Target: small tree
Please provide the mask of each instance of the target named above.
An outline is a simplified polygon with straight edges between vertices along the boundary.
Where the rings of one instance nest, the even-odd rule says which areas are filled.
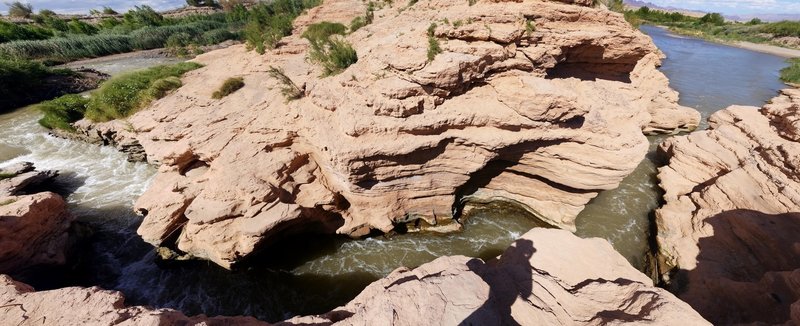
[[[725,22],[724,18],[721,14],[717,13],[709,13],[700,18],[700,23],[705,24],[710,24],[720,26],[718,25],[723,25]]]
[[[23,3],[19,1],[15,1],[10,3],[5,3],[8,7],[9,16],[14,17],[29,18],[33,12],[33,8],[31,4],[27,3]]]

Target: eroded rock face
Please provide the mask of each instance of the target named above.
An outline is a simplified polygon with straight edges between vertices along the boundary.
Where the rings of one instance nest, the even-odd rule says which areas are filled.
[[[209,318],[204,316],[188,317],[179,312],[168,309],[151,309],[139,306],[128,307],[124,306],[124,298],[120,292],[103,290],[96,287],[87,288],[73,287],[36,292],[29,285],[15,281],[5,275],[0,275],[0,316],[4,324],[11,325],[267,325],[251,317],[217,317]]]
[[[138,232],[151,244],[170,246],[228,267],[268,245],[277,236],[300,232],[334,232],[358,237],[372,230],[390,231],[395,224],[422,218],[432,225],[455,216],[463,201],[507,201],[517,203],[551,225],[574,231],[574,218],[599,191],[613,188],[641,162],[649,146],[643,132],[669,132],[696,127],[699,117],[696,111],[676,105],[677,94],[668,88],[666,78],[656,70],[660,54],[648,37],[630,27],[619,14],[574,4],[537,1],[507,2],[425,1],[406,8],[406,3],[376,11],[375,22],[346,37],[358,52],[359,61],[337,76],[320,78],[321,70],[306,59],[308,43],[294,35],[283,40],[279,48],[262,56],[238,46],[201,55],[197,60],[207,66],[184,76],[184,87],[129,119],[130,127],[152,163],[161,164],[157,178],[135,207],[147,216]],[[365,8],[361,0],[328,1],[298,20],[296,36],[311,22],[327,20],[347,23]],[[305,93],[305,98],[287,103],[280,93],[280,85],[266,73],[270,66],[280,67]],[[219,101],[209,96],[226,78],[243,75],[246,87]],[[428,31],[434,22],[432,32],[444,51],[429,62],[427,58]]]
[[[67,233],[73,218],[68,212],[66,203],[60,195],[50,192],[44,192],[29,194],[30,189],[49,181],[57,175],[57,171],[36,171],[32,163],[24,162],[0,169],[0,173],[3,177],[0,181],[0,273],[16,272],[29,266],[43,264],[63,264],[65,260],[65,253],[68,237]]]
[[[659,169],[659,178],[665,191],[666,204],[656,212],[662,275],[665,281],[671,282],[682,298],[712,322],[720,324],[747,323],[783,324],[787,322],[800,323],[800,193],[800,90],[790,88],[762,108],[733,106],[716,113],[709,118],[710,130],[668,139],[660,148],[669,158],[669,165]]]
[[[609,325],[630,323],[668,325],[705,325],[709,324],[686,304],[665,290],[654,287],[650,279],[635,269],[603,239],[581,239],[564,230],[534,229],[515,242],[497,261],[485,262],[479,259],[460,256],[443,257],[412,270],[402,268],[369,286],[356,298],[348,304],[322,316],[293,318],[288,323],[326,324],[332,322],[345,325]]]
[[[369,286],[353,301],[324,315],[297,317],[277,325],[508,325],[613,325],[617,324],[690,325],[709,325],[700,315],[667,291],[653,286],[652,281],[634,268],[603,239],[581,239],[567,231],[550,229],[533,229],[517,241],[497,260],[488,262],[463,256],[443,257],[412,270],[401,268]],[[77,287],[38,292],[5,276],[0,276],[0,317],[11,324],[62,325],[84,324],[101,325],[268,325],[251,318],[239,317],[188,317],[174,310],[124,306],[124,297],[119,292]]]

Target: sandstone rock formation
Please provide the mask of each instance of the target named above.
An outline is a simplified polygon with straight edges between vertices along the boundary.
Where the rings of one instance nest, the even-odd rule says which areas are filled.
[[[183,87],[125,122],[151,162],[161,165],[157,178],[135,206],[146,217],[138,232],[153,245],[169,246],[227,267],[266,247],[275,237],[300,232],[334,232],[361,237],[372,230],[389,231],[397,224],[423,218],[431,225],[458,215],[463,202],[506,201],[518,204],[551,225],[574,231],[574,218],[599,191],[613,188],[641,162],[649,146],[643,133],[672,132],[696,127],[700,114],[676,104],[677,94],[668,88],[666,78],[656,70],[660,54],[649,38],[632,28],[618,13],[582,6],[592,1],[480,1],[471,7],[468,2],[439,0],[389,5],[375,12],[375,22],[345,37],[358,52],[358,62],[337,76],[320,78],[321,69],[307,60],[308,42],[298,37],[308,24],[325,20],[346,23],[364,11],[365,3],[354,0],[331,0],[298,19],[295,36],[286,37],[278,48],[261,56],[239,45],[197,57],[206,67],[186,74]],[[266,71],[279,66],[304,92],[304,98],[286,103],[280,92],[280,85]],[[220,100],[211,99],[210,92],[231,76],[244,76],[246,87]],[[432,32],[444,52],[427,61],[428,31]]]
[[[8,273],[17,271],[32,265],[43,264],[63,264],[65,260],[65,248],[67,241],[67,234],[72,218],[63,199],[57,194],[50,192],[43,192],[32,194],[26,194],[31,187],[37,186],[51,179],[58,174],[54,171],[35,171],[33,164],[27,162],[14,165],[0,170],[0,175],[5,176],[0,181],[0,273]]]
[[[630,324],[679,325],[705,325],[709,324],[686,304],[665,290],[654,287],[651,280],[632,266],[603,239],[581,239],[564,230],[544,229],[533,229],[519,239],[496,260],[488,262],[463,256],[443,257],[412,270],[402,268],[367,287],[361,294],[348,304],[325,315],[290,319],[289,323],[307,324],[380,325],[605,325]]]
[[[13,280],[5,275],[0,275],[0,319],[4,325],[265,325],[251,317],[220,317],[208,318],[204,316],[188,317],[177,311],[166,309],[150,309],[138,306],[126,307],[121,292],[103,290],[96,287],[86,288],[73,287],[37,292],[30,286]]]
[[[461,256],[443,257],[412,270],[401,268],[369,286],[353,301],[324,315],[293,318],[278,325],[459,325],[504,325],[511,324],[534,325],[610,325],[631,323],[666,325],[674,324],[703,325],[709,324],[687,305],[665,290],[654,287],[650,279],[635,269],[603,239],[581,239],[564,230],[534,229],[513,244],[498,260],[486,262]],[[251,318],[237,317],[187,317],[175,310],[124,306],[122,295],[118,292],[76,287],[38,292],[5,276],[0,276],[0,317],[11,324],[62,325],[82,324],[103,325],[179,324],[238,325],[267,325]]]
[[[716,113],[709,118],[710,130],[668,139],[659,148],[669,159],[669,164],[658,171],[666,204],[656,212],[661,272],[665,281],[671,282],[682,298],[712,322],[721,324],[744,323],[782,324],[787,322],[800,323],[800,202],[800,89],[788,89],[762,108],[733,106]]]

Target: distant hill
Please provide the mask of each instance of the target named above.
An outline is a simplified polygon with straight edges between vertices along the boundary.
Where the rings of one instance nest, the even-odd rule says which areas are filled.
[[[706,14],[706,12],[668,6],[660,6],[647,1],[635,0],[623,0],[624,4],[631,9],[637,9],[641,7],[646,6],[652,9],[670,12],[679,12],[685,15],[697,17],[700,17]],[[738,21],[748,21],[754,18],[758,18],[766,22],[772,22],[786,20],[800,20],[800,14],[749,14],[745,15],[723,15],[727,20]]]
[[[646,1],[634,0],[623,0],[624,4],[631,9],[637,9],[641,7],[648,7],[651,9],[659,10],[669,12],[678,12],[685,15],[695,17],[701,17],[708,13],[701,11],[696,11],[668,6],[666,7],[657,5]]]

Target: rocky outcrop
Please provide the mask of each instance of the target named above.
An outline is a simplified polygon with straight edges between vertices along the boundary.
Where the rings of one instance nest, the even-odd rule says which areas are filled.
[[[66,204],[60,195],[50,192],[44,192],[28,194],[32,188],[39,186],[58,175],[56,171],[35,171],[33,164],[24,162],[0,170],[0,203],[0,273],[9,273],[21,270],[29,266],[41,264],[63,264],[65,260],[65,253],[68,237],[67,233],[73,217],[67,212]]]
[[[146,153],[136,138],[135,132],[130,124],[123,120],[113,120],[108,122],[98,123],[94,123],[87,119],[83,119],[74,123],[75,131],[67,131],[59,129],[54,129],[50,131],[52,135],[63,138],[77,140],[104,146],[111,146],[128,155],[128,160],[132,162],[145,162],[147,158]]]
[[[443,257],[412,270],[401,268],[369,286],[353,301],[324,315],[292,318],[277,325],[418,325],[423,324],[446,325],[538,325],[589,325],[640,324],[669,325],[673,324],[704,325],[709,324],[687,305],[665,290],[654,287],[650,279],[635,269],[603,239],[581,239],[566,231],[549,229],[534,229],[517,241],[497,260],[487,262],[462,256]],[[240,325],[267,325],[251,318],[237,317],[187,317],[173,310],[138,307],[125,307],[122,295],[118,292],[76,287],[38,292],[5,276],[0,276],[0,317],[11,324],[64,325],[81,324],[104,325],[177,324]]]
[[[227,267],[266,247],[275,237],[300,232],[335,232],[359,237],[373,230],[390,231],[398,224],[420,219],[434,225],[457,216],[464,202],[503,201],[516,203],[552,226],[574,231],[576,214],[600,191],[613,188],[641,162],[649,145],[642,132],[670,132],[696,127],[699,117],[696,111],[676,105],[677,96],[657,69],[660,54],[649,38],[629,26],[619,14],[574,4],[543,1],[500,2],[432,1],[387,5],[375,12],[374,22],[345,37],[358,52],[358,62],[337,76],[321,78],[321,69],[307,60],[308,42],[297,37],[309,23],[327,20],[348,23],[356,15],[365,13],[365,3],[353,0],[331,0],[298,19],[296,34],[281,41],[280,47],[261,56],[240,45],[198,56],[205,67],[184,75],[184,87],[128,119],[129,126],[146,153],[148,161],[162,166],[150,189],[137,201],[136,209],[147,216],[138,231],[146,241],[159,246],[169,246]],[[304,92],[304,99],[286,102],[277,83],[266,71],[271,67],[280,67]],[[211,92],[230,76],[244,76],[246,87],[220,100],[211,99]],[[428,62],[428,29],[443,51]]]
[[[209,318],[204,316],[188,317],[177,311],[166,309],[151,309],[139,306],[128,307],[124,306],[124,298],[120,292],[103,290],[96,287],[85,288],[75,287],[64,288],[55,290],[35,292],[33,288],[23,283],[17,282],[5,275],[0,275],[0,315],[4,324],[11,325],[198,325],[266,325],[251,317],[217,317]]]
[[[788,89],[762,108],[733,106],[716,113],[709,118],[709,130],[669,139],[662,144],[660,149],[669,159],[669,164],[658,171],[666,204],[656,212],[661,277],[673,286],[680,296],[711,321],[718,324],[751,323],[783,324],[787,322],[800,323],[800,233],[800,101],[800,89]]]
[[[564,230],[534,229],[518,240],[496,260],[487,262],[478,259],[459,256],[440,258],[412,270],[402,268],[367,287],[361,294],[348,304],[324,315],[291,319],[288,323],[305,324],[382,325],[590,325],[642,324],[665,325],[710,325],[686,304],[665,290],[654,287],[651,280],[632,266],[603,239],[581,239]]]

